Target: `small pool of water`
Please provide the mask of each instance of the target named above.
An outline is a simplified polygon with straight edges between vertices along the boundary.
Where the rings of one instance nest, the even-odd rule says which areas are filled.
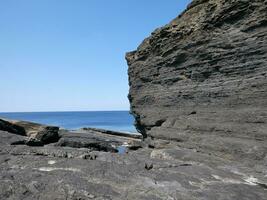
[[[119,154],[126,154],[128,149],[126,146],[119,146],[117,147],[118,153]]]

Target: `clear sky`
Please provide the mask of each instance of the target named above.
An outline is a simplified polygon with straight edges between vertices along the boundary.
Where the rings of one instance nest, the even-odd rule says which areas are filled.
[[[125,59],[125,52],[135,50],[142,40],[146,37],[156,28],[166,24],[185,9],[190,0],[7,0],[0,2],[0,112],[31,111],[66,111],[99,110],[129,110],[129,105],[127,97],[128,91],[127,65]]]

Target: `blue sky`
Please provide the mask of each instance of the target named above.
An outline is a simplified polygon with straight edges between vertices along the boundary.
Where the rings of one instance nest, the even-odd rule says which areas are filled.
[[[127,51],[135,50],[144,38],[148,36],[156,28],[166,24],[184,10],[190,0],[171,0],[165,1],[159,0],[45,0],[9,0],[0,2],[0,112],[33,111],[70,111],[93,110],[129,110],[129,105],[127,97],[128,91],[127,65],[124,58]]]

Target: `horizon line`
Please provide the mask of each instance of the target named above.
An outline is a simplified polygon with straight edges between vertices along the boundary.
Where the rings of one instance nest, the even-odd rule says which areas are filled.
[[[8,113],[46,113],[50,112],[48,113],[63,112],[117,112],[126,111],[130,112],[130,110],[82,110],[68,111],[64,110],[66,111],[15,111],[1,112],[0,110],[0,114],[3,113],[1,114]]]

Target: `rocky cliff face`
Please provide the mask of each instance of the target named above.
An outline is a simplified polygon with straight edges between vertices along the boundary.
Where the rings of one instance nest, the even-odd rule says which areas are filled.
[[[22,121],[0,120],[0,199],[19,200],[24,199],[31,200],[62,199],[75,200],[80,199],[111,200],[169,200],[173,199],[186,200],[266,200],[267,194],[267,77],[267,0],[195,0],[183,14],[164,27],[157,30],[138,47],[137,51],[128,53],[130,92],[129,97],[137,128],[148,139],[144,141],[139,138],[112,131],[89,128],[73,131],[64,130],[51,126]]]
[[[194,0],[183,13],[165,26],[154,31],[151,36],[145,39],[136,51],[127,53],[126,57],[129,67],[128,71],[130,88],[129,97],[132,112],[135,117],[137,129],[146,137],[158,138],[181,141],[185,144],[203,147],[207,149],[215,149],[220,151],[253,152],[253,156],[258,152],[266,152],[267,126],[267,0]]]

